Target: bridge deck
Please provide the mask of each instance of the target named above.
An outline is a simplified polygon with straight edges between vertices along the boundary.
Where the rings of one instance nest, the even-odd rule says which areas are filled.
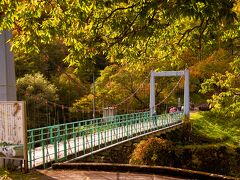
[[[46,167],[48,163],[64,161],[72,161],[70,159],[81,158],[124,142],[159,131],[162,131],[168,128],[179,126],[182,122],[183,113],[182,112],[171,114],[165,114],[153,117],[149,117],[149,112],[142,113],[137,113],[114,116],[112,117],[95,119],[64,124],[29,130],[28,131],[28,148],[29,168],[40,166]]]

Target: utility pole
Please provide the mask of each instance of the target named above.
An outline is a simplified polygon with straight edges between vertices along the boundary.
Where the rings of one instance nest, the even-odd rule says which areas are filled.
[[[6,42],[12,37],[12,32],[10,31],[0,31],[0,101],[15,101],[17,100],[16,93],[16,81],[15,74],[14,59],[13,54],[10,50],[10,44]],[[4,163],[3,159],[0,159],[0,167],[4,167]]]
[[[6,42],[12,37],[12,32],[10,31],[1,31],[0,34],[0,101],[15,101],[17,100],[16,93],[16,79],[15,74],[14,59],[13,54],[10,50],[10,44]]]

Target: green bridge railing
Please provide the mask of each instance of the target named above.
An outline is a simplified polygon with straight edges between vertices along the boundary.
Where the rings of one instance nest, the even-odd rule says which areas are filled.
[[[28,136],[28,158],[29,168],[33,168],[39,166],[43,166],[44,169],[54,162],[66,161],[71,159],[88,156],[103,149],[136,137],[156,131],[159,131],[167,127],[175,125],[182,122],[183,113],[179,112],[171,114],[167,114],[157,115],[153,117],[149,117],[149,112],[139,112],[141,113],[136,113],[112,116],[103,118],[99,118],[69,123],[50,126],[34,129],[27,130]]]

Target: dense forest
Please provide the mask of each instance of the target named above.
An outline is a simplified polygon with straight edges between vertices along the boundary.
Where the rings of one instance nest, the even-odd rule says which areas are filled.
[[[240,2],[236,0],[220,0],[216,1],[208,0],[96,0],[0,0],[0,30],[11,30],[13,35],[11,42],[14,55],[17,80],[17,91],[19,100],[26,100],[32,116],[29,120],[30,128],[65,122],[75,118],[83,119],[101,115],[104,107],[115,107],[118,113],[127,113],[139,110],[145,110],[149,108],[149,74],[151,70],[160,71],[181,70],[190,69],[190,99],[193,106],[207,105],[210,109],[210,114],[201,115],[197,114],[193,123],[194,133],[188,136],[188,140],[180,140],[173,143],[182,146],[175,151],[175,159],[180,157],[182,152],[193,151],[192,165],[183,162],[184,167],[209,171],[208,164],[199,163],[201,158],[217,156],[212,162],[216,161],[220,156],[226,157],[225,161],[219,162],[222,166],[212,171],[230,175],[239,175],[239,169],[236,169],[238,163],[240,138],[238,132],[240,113],[240,84],[239,80],[240,70]],[[160,112],[172,105],[176,105],[183,94],[183,82],[176,77],[156,79],[156,102],[161,102],[166,99],[158,111]],[[153,159],[135,159],[134,153],[131,161],[143,164],[159,164],[157,156]],[[173,145],[161,140],[149,139],[145,145],[155,141],[161,144],[159,149]],[[231,158],[235,164],[232,170],[230,164],[227,170],[223,168],[226,161],[230,163]],[[176,90],[169,97],[169,92],[175,89],[176,83],[178,83]],[[171,134],[164,138],[173,140],[170,136],[175,136]],[[238,156],[233,148],[237,148]],[[42,120],[47,114],[48,119]],[[139,157],[137,149],[135,156]],[[55,116],[54,120],[49,116]],[[141,142],[139,146],[144,146]],[[191,146],[196,144],[201,146]],[[165,142],[166,146],[162,146]]]
[[[13,51],[15,55],[18,95],[19,100],[38,101],[43,104],[48,101],[70,107],[70,111],[92,111],[92,100],[97,111],[101,111],[104,107],[117,106],[118,112],[149,108],[149,72],[153,69],[157,71],[190,69],[191,83],[191,103],[197,105],[208,102],[213,111],[224,116],[237,116],[239,111],[239,84],[238,80],[239,72],[239,36],[240,30],[239,25],[240,3],[235,0],[221,0],[217,1],[203,0],[184,1],[180,0],[161,1],[157,0],[102,0],[98,1],[56,0],[26,0],[16,1],[2,0],[0,5],[0,30],[12,30],[13,36],[11,40]],[[156,84],[156,94],[157,102],[165,98],[178,79],[160,78]],[[181,82],[174,96],[166,104],[175,103],[177,94],[181,93],[183,88]],[[122,102],[140,87],[139,91],[126,101]]]

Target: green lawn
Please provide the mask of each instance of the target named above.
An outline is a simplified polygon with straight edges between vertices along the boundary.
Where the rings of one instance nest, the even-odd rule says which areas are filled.
[[[191,118],[193,130],[194,133],[200,137],[208,139],[213,141],[214,142],[224,143],[229,145],[240,146],[240,119],[227,119],[216,117],[212,114],[209,112],[196,112],[191,114]]]

